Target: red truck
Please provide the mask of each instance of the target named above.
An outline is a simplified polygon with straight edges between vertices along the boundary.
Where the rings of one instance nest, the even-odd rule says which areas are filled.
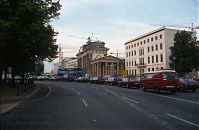
[[[172,92],[170,93],[175,93],[176,91],[179,87],[179,79],[177,73],[173,70],[160,70],[162,71],[157,71],[144,73],[144,74],[140,80],[140,85],[143,91],[146,91],[146,89],[153,89],[158,93],[162,90],[168,90]]]

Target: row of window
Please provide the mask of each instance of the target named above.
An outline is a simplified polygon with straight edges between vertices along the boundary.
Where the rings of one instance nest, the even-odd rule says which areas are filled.
[[[128,70],[128,74],[131,75],[135,75],[136,76],[137,75],[137,70],[135,69],[131,69],[133,70]],[[165,68],[163,67],[159,67],[161,68],[155,67],[157,68],[148,68],[148,72],[149,72],[157,70],[163,70]],[[138,72],[141,76],[144,72],[144,69],[140,69],[139,71],[141,72]]]
[[[148,51],[148,54],[150,51],[153,52],[155,48],[156,51],[158,51],[158,48],[161,50],[163,49],[162,42],[159,46],[159,48],[158,45],[152,46],[151,47],[149,46],[147,47]],[[135,56],[136,56],[136,50],[134,50],[134,51],[126,53],[126,57]],[[139,51],[139,56],[145,55],[144,54],[144,48],[140,48]]]
[[[148,64],[154,63],[163,62],[163,54],[158,55],[158,54],[154,56],[149,57],[151,56],[148,56]],[[136,66],[137,64],[136,65],[136,60],[132,60],[132,62],[126,62],[126,66],[128,67],[129,66]],[[144,58],[139,58],[139,64],[145,65],[144,64]]]
[[[126,46],[126,50],[137,46],[141,46],[141,45],[151,42],[149,41],[153,42],[154,40],[158,40],[158,36],[154,36],[156,37],[151,37],[149,40],[149,38],[146,40],[142,40],[144,41],[137,42],[137,44],[135,43],[131,45]],[[159,39],[162,39],[162,34],[160,34],[159,37]]]
[[[155,71],[155,68],[148,68],[148,72],[153,71]],[[160,70],[163,70],[163,67],[160,67]],[[159,70],[158,66],[157,68],[156,66],[156,70]]]

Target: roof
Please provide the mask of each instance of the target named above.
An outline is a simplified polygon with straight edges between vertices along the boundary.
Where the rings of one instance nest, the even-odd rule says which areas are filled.
[[[125,45],[130,43],[134,41],[136,41],[143,38],[156,33],[166,29],[166,27],[162,26],[164,27],[161,27],[157,29],[145,34],[130,40],[126,42],[125,41]]]

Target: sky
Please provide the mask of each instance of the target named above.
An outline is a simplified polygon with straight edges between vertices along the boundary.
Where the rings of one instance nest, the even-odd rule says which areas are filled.
[[[62,7],[60,11],[60,15],[58,20],[55,20],[51,23],[55,30],[59,33],[57,37],[57,45],[61,44],[61,48],[62,47],[66,49],[63,49],[65,57],[73,57],[77,54],[79,49],[82,45],[86,43],[86,38],[90,37],[94,40],[104,41],[106,47],[110,48],[109,52],[117,53],[116,52],[124,53],[124,43],[129,40],[137,37],[158,28],[162,26],[176,25],[177,26],[191,26],[192,22],[195,26],[199,26],[199,0],[60,0]],[[45,66],[44,71],[49,73],[52,68],[53,70],[52,63],[45,62]],[[52,62],[54,63],[58,62],[58,58]]]

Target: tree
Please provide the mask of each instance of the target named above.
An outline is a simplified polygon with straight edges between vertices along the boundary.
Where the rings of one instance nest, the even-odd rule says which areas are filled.
[[[180,31],[175,34],[174,41],[174,46],[170,47],[171,53],[170,57],[169,57],[171,61],[170,66],[171,68],[176,70],[177,72],[182,73],[190,72],[194,70],[198,70],[199,64],[199,45],[195,38],[192,37],[192,33],[190,32],[184,31]]]
[[[58,34],[55,32],[51,24],[50,24],[52,20],[58,18],[60,12],[58,12],[61,8],[59,1],[53,0],[2,0],[0,3],[0,13],[1,11],[0,20],[0,75],[2,75],[2,71],[6,72],[8,67],[12,67],[13,73],[15,75],[22,75],[22,76],[26,73],[32,73],[35,69],[35,65],[39,62],[45,60],[52,60],[57,57],[57,50],[58,46],[55,44],[56,42],[55,36]]]

